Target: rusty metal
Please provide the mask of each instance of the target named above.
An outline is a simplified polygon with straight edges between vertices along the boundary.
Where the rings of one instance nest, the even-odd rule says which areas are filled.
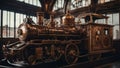
[[[56,26],[56,24],[54,20],[54,15],[52,13],[50,16],[50,22],[48,23],[48,27],[53,28],[57,27]]]
[[[71,15],[69,11],[68,11],[64,17],[63,15],[63,22],[62,22],[64,26],[68,26],[69,27],[73,26],[74,28],[75,24],[75,19],[73,15]]]
[[[37,12],[37,24],[41,25],[42,26],[43,26],[44,14],[43,12]]]
[[[57,27],[52,23],[54,22],[50,22],[50,27],[48,26],[42,26],[41,20],[38,20],[40,25],[34,23],[31,18],[26,18],[23,23],[19,26],[18,31],[18,36],[20,41],[19,43],[4,45],[3,48],[3,52],[8,60],[13,60],[13,56],[14,57],[17,59],[13,61],[15,62],[18,58],[21,60],[25,61],[30,64],[32,65],[47,61],[54,60],[56,61],[61,59],[62,56],[64,56],[67,63],[69,64],[76,63],[78,59],[82,56],[89,56],[87,57],[93,60],[93,58],[97,58],[98,59],[101,55],[106,53],[115,51],[115,50],[112,45],[113,35],[113,26],[106,23],[104,24],[95,23],[94,21],[98,19],[104,18],[106,19],[109,17],[102,16],[98,14],[91,14],[93,13],[85,14],[83,17],[85,20],[88,15],[90,18],[85,24],[75,25],[74,16],[73,16],[69,13],[67,13],[63,18],[62,26],[58,27]],[[21,55],[19,56],[15,57],[17,56],[15,55]],[[50,20],[53,21],[53,18]]]

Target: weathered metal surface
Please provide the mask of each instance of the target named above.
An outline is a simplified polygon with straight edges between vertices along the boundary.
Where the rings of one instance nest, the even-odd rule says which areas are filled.
[[[64,24],[59,27],[53,25],[53,23],[49,23],[53,26],[50,27],[46,25],[38,25],[33,22],[31,18],[26,18],[23,23],[19,26],[18,31],[18,36],[20,41],[12,44],[3,45],[3,51],[4,57],[10,61],[10,62],[15,63],[19,61],[24,61],[29,64],[32,65],[38,64],[42,62],[51,61],[57,61],[61,59],[63,55],[65,57],[66,63],[71,64],[76,63],[80,57],[84,55],[84,56],[94,60],[101,57],[102,54],[115,51],[114,50],[114,48],[112,46],[112,38],[113,34],[112,30],[113,26],[106,23],[104,24],[95,23],[95,20],[103,18],[107,19],[108,17],[103,16],[94,14],[89,14],[84,16],[85,20],[87,20],[85,24],[76,25],[74,20],[74,16],[73,16],[68,13],[64,18]],[[85,18],[88,17],[90,18]],[[93,59],[94,58],[96,59]]]

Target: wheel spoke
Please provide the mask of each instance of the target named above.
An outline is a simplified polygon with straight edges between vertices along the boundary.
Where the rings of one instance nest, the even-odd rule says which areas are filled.
[[[66,61],[68,64],[72,64],[77,62],[79,53],[79,49],[77,45],[73,44],[70,44],[66,46],[65,51],[65,57]]]

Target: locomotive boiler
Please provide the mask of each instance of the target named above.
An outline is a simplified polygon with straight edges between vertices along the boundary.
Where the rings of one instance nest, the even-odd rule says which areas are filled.
[[[37,16],[38,21],[37,24],[33,22],[31,18],[26,18],[24,19],[24,23],[20,24],[20,25],[18,28],[18,35],[19,41],[17,42],[5,45],[3,45],[3,49],[4,57],[8,60],[13,63],[15,63],[19,61],[23,61],[28,63],[32,65],[37,64],[43,62],[55,60],[55,61],[59,60],[64,56],[65,61],[69,64],[71,64],[76,63],[79,58],[88,56],[87,57],[91,60],[95,60],[101,57],[101,55],[109,52],[113,52],[114,50],[113,46],[112,46],[113,30],[113,25],[94,23],[94,21],[98,19],[103,19],[103,18],[107,19],[108,17],[101,15],[93,13],[84,14],[86,15],[82,18],[84,18],[86,22],[85,24],[79,24],[78,26],[74,20],[76,19],[69,13],[67,13],[63,18],[60,27],[57,27],[55,22],[53,20],[53,16],[51,16],[51,21],[46,25],[44,25],[43,19],[43,15],[42,13],[38,13]]]

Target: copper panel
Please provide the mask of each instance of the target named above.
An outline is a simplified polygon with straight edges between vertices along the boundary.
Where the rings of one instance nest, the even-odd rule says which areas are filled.
[[[43,56],[43,52],[41,47],[39,47],[35,49],[36,55],[37,58],[41,58]]]
[[[88,35],[88,39],[89,37],[88,42],[89,40],[88,45],[89,52],[91,52],[105,50],[112,48],[112,41],[113,37],[112,39],[113,35],[112,30],[113,26],[105,24],[103,25],[104,24],[99,24],[91,23],[93,24],[88,24],[87,27],[88,33],[87,31]]]

